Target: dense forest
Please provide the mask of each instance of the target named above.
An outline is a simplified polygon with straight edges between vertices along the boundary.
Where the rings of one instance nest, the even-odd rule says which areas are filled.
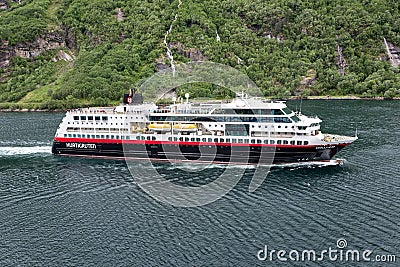
[[[400,70],[389,63],[383,38],[395,46],[400,46],[400,2],[396,0],[301,0],[250,0],[183,0],[178,10],[179,0],[140,0],[120,1],[98,0],[30,0],[10,1],[1,0],[0,5],[0,60],[4,61],[0,69],[0,108],[66,108],[85,105],[107,105],[119,102],[123,93],[132,88],[138,88],[146,79],[159,70],[171,66],[164,41],[164,37],[172,22],[172,30],[166,39],[176,63],[202,60],[220,63],[233,67],[247,75],[258,85],[267,97],[285,98],[293,96],[307,97],[317,95],[373,97],[377,96],[389,98],[400,96]],[[212,85],[205,84],[175,88],[178,95],[189,91],[193,97],[224,97],[228,92]],[[60,39],[55,46],[53,40]]]

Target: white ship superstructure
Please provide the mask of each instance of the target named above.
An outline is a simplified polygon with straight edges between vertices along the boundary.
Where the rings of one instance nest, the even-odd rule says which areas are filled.
[[[140,101],[134,104],[126,104],[113,108],[87,108],[68,111],[58,129],[54,140],[53,153],[63,155],[74,155],[114,157],[150,158],[161,160],[194,160],[201,159],[207,161],[238,163],[258,163],[262,150],[270,155],[275,163],[320,160],[329,160],[342,148],[354,141],[358,138],[321,133],[320,128],[321,119],[314,117],[309,117],[290,110],[283,101],[269,101],[259,98],[250,98],[242,94],[230,102],[191,103],[188,100],[170,105],[161,107],[151,104],[144,104]]]

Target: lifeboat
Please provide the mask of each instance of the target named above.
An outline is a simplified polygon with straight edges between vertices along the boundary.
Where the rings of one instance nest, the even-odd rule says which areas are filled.
[[[153,124],[149,124],[147,127],[149,130],[157,132],[166,132],[171,130],[171,125],[169,124],[159,124],[155,123]]]
[[[197,131],[197,127],[196,124],[177,124],[173,126],[174,131],[183,132],[195,132]]]

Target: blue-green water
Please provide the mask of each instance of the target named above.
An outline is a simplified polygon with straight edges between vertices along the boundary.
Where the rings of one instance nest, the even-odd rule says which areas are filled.
[[[264,266],[387,266],[399,266],[400,231],[400,102],[390,101],[302,101],[302,113],[318,115],[324,120],[323,132],[353,135],[357,127],[360,140],[340,152],[336,157],[345,159],[345,166],[302,166],[273,169],[259,189],[252,193],[247,192],[252,170],[248,171],[233,190],[219,200],[205,206],[190,208],[174,207],[157,201],[145,193],[132,178],[124,161],[57,157],[50,154],[51,141],[55,131],[63,116],[61,113],[0,113],[0,266]],[[330,247],[337,248],[337,239],[347,240],[347,249],[362,250],[373,250],[373,255],[397,255],[397,263],[344,262],[325,258],[321,261],[279,261],[276,257],[271,261],[259,261],[256,254],[267,245],[269,250],[323,250]],[[185,169],[174,165],[158,164],[157,168],[175,180],[186,179],[191,174],[191,183],[212,178],[221,172],[221,165],[197,172],[185,173]],[[288,105],[295,109],[301,102],[292,102]],[[237,168],[238,174],[244,170]]]

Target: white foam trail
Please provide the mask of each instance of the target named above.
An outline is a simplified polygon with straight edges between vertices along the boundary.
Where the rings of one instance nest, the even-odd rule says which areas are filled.
[[[0,156],[20,155],[39,154],[46,153],[51,153],[51,146],[33,146],[29,147],[0,147]]]
[[[280,168],[284,169],[286,168],[290,169],[303,168],[324,167],[329,166],[340,166],[346,163],[346,159],[333,159],[335,160],[323,161],[313,161],[290,163],[284,163],[268,165],[246,164],[237,164],[233,163],[231,164],[212,162],[201,164],[202,163],[196,164],[185,162],[174,162],[169,165],[168,169],[173,170],[171,169],[179,168],[184,170],[193,171],[206,169],[219,168],[226,169],[224,168],[233,169],[254,169],[260,167]],[[155,168],[166,168],[162,165]]]
[[[272,165],[272,167],[291,168],[313,167],[319,167],[332,166],[336,166],[345,164],[346,160],[342,159],[333,159],[335,160],[323,161],[314,161],[302,162],[294,163],[276,164]]]

